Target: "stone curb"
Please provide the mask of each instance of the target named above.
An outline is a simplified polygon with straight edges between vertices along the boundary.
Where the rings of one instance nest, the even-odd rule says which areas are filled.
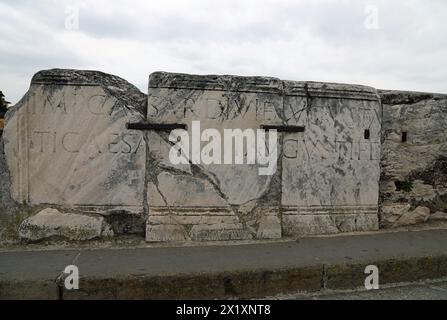
[[[28,280],[0,281],[0,299],[62,299],[66,300],[75,299],[218,299],[238,298],[243,299],[255,298],[300,292],[315,292],[327,289],[352,289],[363,288],[366,276],[364,272],[365,267],[372,264],[378,266],[380,273],[380,284],[388,284],[441,278],[447,276],[447,255],[436,256],[388,259],[348,264],[318,264],[311,266],[288,267],[276,269],[239,270],[220,272],[150,276],[138,276],[126,275],[109,278],[88,277],[80,277],[80,290],[69,291],[57,285],[55,280]]]

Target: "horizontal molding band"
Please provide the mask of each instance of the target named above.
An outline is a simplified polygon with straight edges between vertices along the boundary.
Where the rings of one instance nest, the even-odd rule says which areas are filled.
[[[353,216],[360,215],[368,215],[377,216],[378,212],[377,211],[373,212],[342,212],[330,211],[332,212],[326,211],[328,212],[296,212],[292,213],[288,212],[283,212],[282,215],[283,217],[304,216],[333,216],[340,215],[338,216],[349,215]]]
[[[218,91],[247,93],[274,94],[278,95],[278,99],[283,99],[289,96],[299,96],[307,99],[318,98],[328,98],[357,100],[380,101],[376,89],[367,86],[348,84],[281,80],[277,78],[267,77],[248,77],[228,75],[197,75],[162,72],[155,72],[150,75],[149,89],[165,89],[188,90],[213,91]]]

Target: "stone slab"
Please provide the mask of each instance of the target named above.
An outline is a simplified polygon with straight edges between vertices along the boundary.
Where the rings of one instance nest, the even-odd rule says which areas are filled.
[[[55,69],[38,72],[33,78],[30,89],[18,104],[8,111],[4,134],[5,154],[12,181],[11,194],[15,201],[29,205],[52,204],[75,207],[89,206],[110,209],[117,207],[125,207],[134,212],[142,212],[144,203],[145,145],[142,133],[126,130],[126,123],[133,121],[141,121],[144,117],[146,96],[133,86],[121,78],[94,71],[84,71]]]
[[[378,230],[378,186],[380,175],[381,106],[375,89],[363,86],[341,84],[285,81],[284,86],[285,93],[284,108],[284,122],[288,125],[304,126],[306,130],[301,133],[283,133],[282,186],[283,231],[285,236],[295,236],[355,231]]]
[[[54,238],[68,240],[83,241],[113,236],[113,232],[105,222],[103,217],[97,216],[92,216],[70,213],[62,213],[56,209],[47,208],[22,222],[19,229],[20,238],[26,241],[33,242]]]
[[[157,237],[149,234],[160,227],[155,227],[152,217],[165,216],[172,220],[182,217],[176,225],[184,229],[185,240],[217,240],[267,238],[281,238],[281,228],[279,214],[280,195],[279,172],[269,176],[259,176],[259,164],[198,164],[192,162],[174,165],[169,159],[170,144],[167,133],[149,132],[148,137],[149,144],[148,195],[149,218],[146,238],[151,241],[157,241]],[[260,129],[263,124],[280,124],[277,112],[282,108],[281,81],[274,78],[223,76],[200,76],[159,72],[151,74],[149,83],[148,106],[148,122],[168,124],[178,123],[186,124],[188,133],[192,136],[193,121],[199,121],[201,131],[208,129],[216,129],[223,138],[225,129]],[[236,223],[227,224],[211,218],[223,215],[230,218]],[[188,226],[184,221],[185,214],[192,215]],[[266,223],[265,215],[275,216]],[[202,142],[200,148],[207,144]],[[220,162],[224,162],[223,155]]]
[[[150,217],[168,216],[172,225],[172,217],[184,216],[186,212],[197,217],[201,215],[234,215],[247,235],[256,239],[352,231],[376,230],[378,226],[378,185],[380,174],[380,154],[381,110],[380,101],[375,89],[363,86],[323,83],[283,81],[266,77],[204,76],[158,72],[150,75],[148,101],[148,123],[186,124],[188,133],[192,136],[193,121],[199,121],[201,130],[214,129],[221,133],[226,129],[258,129],[268,126],[300,127],[302,132],[279,132],[277,166],[272,176],[260,176],[257,165],[240,164],[236,165],[196,164],[192,162],[174,165],[169,160],[170,141],[168,133],[149,132],[148,199],[149,215],[147,237],[152,241],[157,240],[148,234],[155,221]],[[190,228],[183,222],[174,224],[184,226],[185,241],[196,238],[191,232],[197,230],[200,218],[190,219]],[[220,230],[218,222],[214,227],[206,228]],[[324,225],[319,227],[315,225],[318,220]],[[209,238],[219,240],[220,234]],[[310,219],[308,226],[303,219]],[[340,211],[344,214],[332,217]],[[306,218],[305,214],[317,214]]]

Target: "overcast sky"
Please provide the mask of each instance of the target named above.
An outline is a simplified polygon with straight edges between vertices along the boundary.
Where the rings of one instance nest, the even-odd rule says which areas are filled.
[[[80,1],[72,0],[0,0],[0,89],[13,104],[27,91],[32,75],[42,69],[59,68],[94,69],[121,76],[147,93],[148,75],[154,71],[166,71],[205,74],[264,75],[293,80],[307,80],[364,84],[387,89],[401,89],[447,93],[447,0],[358,1],[339,0],[285,1],[208,0],[202,1],[133,0],[129,1],[99,0]]]

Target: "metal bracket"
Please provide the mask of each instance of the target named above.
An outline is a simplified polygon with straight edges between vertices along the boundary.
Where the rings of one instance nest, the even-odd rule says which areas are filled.
[[[127,129],[132,130],[144,130],[165,131],[170,131],[174,130],[179,129],[187,130],[187,125],[185,124],[167,124],[147,123],[127,123]]]
[[[261,125],[261,129],[267,130],[275,130],[279,132],[294,133],[299,132],[303,132],[305,131],[305,127],[303,126],[293,126],[275,125]]]

